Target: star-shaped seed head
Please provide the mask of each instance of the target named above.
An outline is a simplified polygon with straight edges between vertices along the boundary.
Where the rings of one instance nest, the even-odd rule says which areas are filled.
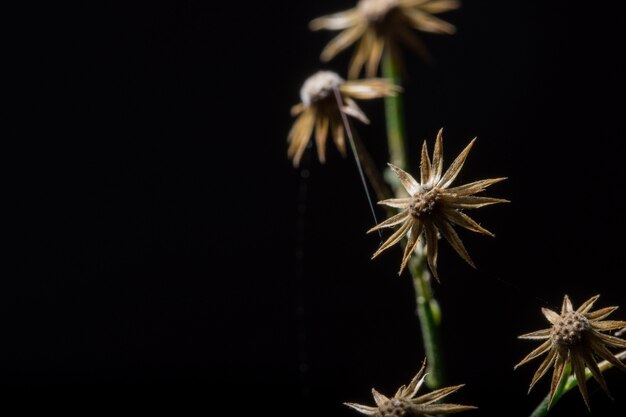
[[[372,388],[372,394],[377,407],[368,406],[354,403],[344,403],[348,406],[365,415],[379,417],[427,417],[442,414],[451,414],[474,409],[477,407],[455,404],[440,403],[439,401],[463,387],[463,385],[459,385],[436,390],[418,397],[415,397],[423,384],[427,374],[425,373],[426,361],[424,361],[420,370],[407,387],[404,385],[400,387],[392,398],[387,397],[376,390]]]
[[[586,379],[585,370],[586,367],[610,398],[610,394],[606,382],[595,359],[600,358],[625,371],[626,367],[608,348],[626,348],[626,340],[604,333],[611,331],[626,328],[626,321],[603,320],[618,308],[608,307],[593,311],[589,311],[600,296],[594,296],[581,305],[578,309],[574,310],[569,297],[565,295],[560,314],[546,308],[542,309],[543,314],[551,324],[550,328],[545,329],[519,336],[520,339],[543,340],[542,344],[516,365],[515,369],[533,359],[547,353],[545,358],[534,375],[530,385],[529,392],[540,378],[546,374],[552,366],[553,372],[550,393],[550,404],[553,399],[557,388],[565,376],[567,365],[570,365],[587,408],[590,407],[587,389],[585,383]]]
[[[399,226],[395,233],[374,253],[373,259],[390,247],[401,241],[404,236],[408,237],[400,269],[401,274],[423,235],[425,237],[427,260],[433,275],[439,280],[437,271],[438,241],[440,234],[446,239],[460,256],[473,267],[474,264],[453,226],[459,226],[474,232],[492,236],[493,234],[481,226],[463,211],[508,201],[503,199],[475,196],[490,186],[505,179],[501,178],[482,180],[459,186],[450,187],[459,173],[475,141],[471,141],[467,147],[461,152],[444,173],[443,168],[442,128],[438,133],[432,158],[429,157],[426,142],[422,146],[420,181],[396,166],[389,164],[390,168],[394,171],[409,196],[380,201],[379,204],[403,210],[369,230],[368,233],[379,229]]]

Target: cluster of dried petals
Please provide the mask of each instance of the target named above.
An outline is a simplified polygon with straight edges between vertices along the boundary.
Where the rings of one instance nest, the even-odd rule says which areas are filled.
[[[439,401],[463,387],[463,385],[452,386],[436,390],[426,394],[416,397],[417,394],[424,382],[426,375],[425,371],[426,361],[425,361],[417,374],[407,386],[402,385],[391,399],[387,397],[376,390],[372,388],[372,393],[377,407],[368,406],[354,403],[344,403],[348,406],[365,415],[379,417],[412,417],[431,416],[441,414],[450,414],[475,409],[477,407],[455,404],[440,403]]]
[[[493,235],[462,211],[508,201],[503,199],[475,196],[489,186],[505,179],[499,178],[478,181],[454,187],[450,187],[461,170],[475,140],[470,143],[456,158],[444,174],[443,169],[443,160],[442,129],[437,136],[432,161],[429,157],[425,141],[422,148],[420,182],[397,166],[389,165],[399,178],[409,197],[384,200],[378,203],[394,208],[402,209],[400,213],[382,222],[367,232],[398,226],[396,231],[387,239],[373,255],[373,259],[390,247],[400,242],[404,236],[408,236],[399,273],[404,270],[422,235],[425,235],[426,245],[427,261],[434,276],[439,280],[437,269],[438,247],[438,237],[440,233],[464,260],[472,266],[474,264],[453,226],[457,225],[477,233],[493,236]]]
[[[626,366],[608,348],[626,348],[626,340],[603,333],[626,327],[626,321],[603,320],[618,308],[608,307],[593,311],[589,311],[600,296],[594,296],[581,305],[578,309],[574,310],[571,302],[566,294],[564,298],[560,314],[546,308],[542,309],[544,315],[551,324],[550,328],[541,330],[520,336],[520,339],[543,340],[542,344],[528,355],[514,367],[516,368],[546,353],[548,354],[534,375],[530,385],[529,392],[540,378],[546,374],[552,366],[553,370],[550,393],[550,403],[554,397],[555,392],[565,375],[566,365],[570,364],[585,403],[589,409],[589,400],[586,385],[585,368],[588,368],[593,376],[606,393],[610,396],[606,382],[596,362],[596,357],[603,359],[626,372]]]
[[[341,111],[365,123],[369,123],[368,119],[356,103],[354,99],[372,99],[395,95],[399,92],[400,88],[383,79],[345,80],[335,73],[330,71],[319,71],[305,81],[300,92],[301,102],[291,108],[292,115],[297,117],[288,135],[289,146],[288,155],[293,161],[294,166],[298,166],[309,142],[315,131],[315,139],[319,160],[323,163],[326,158],[326,144],[329,130],[338,149],[344,156],[346,151],[344,128],[341,117]]]
[[[411,29],[438,34],[455,34],[455,26],[436,17],[433,15],[460,8],[460,2],[456,0],[360,0],[355,8],[315,19],[310,24],[311,30],[338,30],[342,31],[322,50],[321,57],[322,61],[328,61],[353,44],[358,43],[350,65],[349,78],[356,78],[364,66],[369,77],[376,75],[383,53],[388,49],[399,63],[400,61],[398,47],[399,42],[409,47],[426,60],[430,59],[426,48],[420,38],[414,35]]]

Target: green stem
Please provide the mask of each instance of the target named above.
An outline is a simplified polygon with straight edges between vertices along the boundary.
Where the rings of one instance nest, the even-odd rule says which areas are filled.
[[[390,157],[390,162],[396,166],[406,170],[407,166],[404,115],[404,108],[401,94],[396,94],[398,95],[385,97],[385,109],[387,128],[387,133]],[[396,85],[401,85],[401,79],[400,75],[389,48],[385,50],[382,63],[382,69],[383,77],[389,80]]]
[[[416,311],[420,324],[425,353],[427,358],[428,372],[426,383],[429,388],[434,389],[443,387],[444,373],[439,325],[441,320],[441,313],[437,302],[432,293],[430,275],[425,265],[425,258],[422,245],[419,245],[417,256],[413,256],[409,263],[409,270],[412,275],[416,298]],[[388,144],[391,164],[407,170],[407,163],[403,104],[401,94],[394,97],[386,97],[385,102]],[[401,85],[400,75],[389,48],[383,56],[382,69],[383,77],[389,80],[394,84]],[[393,189],[395,196],[399,196],[403,189],[399,181],[392,175],[384,175]]]
[[[556,391],[551,405],[554,406],[564,394],[571,390],[579,384],[574,375],[563,378],[563,379]],[[537,407],[529,417],[543,417],[547,415],[550,409],[548,408],[549,402],[549,394],[543,400]],[[607,361],[603,361],[597,365],[602,373],[614,365]],[[615,355],[616,358],[623,361],[626,357],[626,351],[623,351]],[[586,368],[585,380],[589,379],[592,375],[590,371]]]
[[[441,312],[437,300],[433,297],[430,282],[430,274],[425,267],[425,256],[422,245],[416,250],[420,252],[418,256],[413,256],[409,263],[409,270],[413,278],[413,282],[416,296],[416,312],[419,320],[424,347],[428,363],[428,375],[425,383],[432,389],[441,388],[444,382],[444,366],[442,354],[439,326],[441,321]]]

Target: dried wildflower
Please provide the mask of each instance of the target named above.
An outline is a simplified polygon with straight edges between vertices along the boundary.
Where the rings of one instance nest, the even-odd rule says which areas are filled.
[[[560,315],[550,309],[542,308],[542,312],[552,326],[546,329],[519,336],[520,339],[545,340],[542,344],[516,365],[514,369],[547,352],[546,357],[535,374],[530,385],[529,392],[535,384],[547,371],[553,365],[554,369],[551,383],[550,398],[551,403],[556,390],[565,374],[566,365],[570,363],[572,372],[576,379],[587,408],[589,408],[589,400],[585,382],[585,367],[589,368],[592,374],[606,393],[610,396],[605,380],[596,362],[596,357],[601,358],[626,372],[626,366],[609,351],[608,347],[617,348],[626,348],[626,340],[602,333],[626,327],[626,321],[603,320],[619,307],[607,307],[591,312],[591,308],[599,296],[592,297],[574,311],[567,294],[564,298]]]
[[[438,403],[436,402],[456,391],[465,385],[454,386],[440,389],[416,398],[414,398],[420,388],[423,384],[426,376],[425,371],[425,360],[417,375],[413,378],[408,387],[402,385],[395,394],[393,398],[388,398],[374,389],[371,390],[377,407],[373,407],[352,403],[345,403],[345,404],[361,413],[369,416],[384,417],[410,417],[430,416],[441,414],[456,413],[477,408],[476,407],[463,405]]]
[[[288,156],[293,159],[293,164],[297,167],[314,131],[316,135],[316,144],[320,162],[325,162],[327,134],[330,128],[335,143],[340,152],[345,156],[345,140],[340,111],[356,118],[365,123],[369,123],[368,119],[353,99],[371,99],[394,95],[399,92],[400,88],[383,79],[370,79],[346,81],[334,72],[326,71],[319,71],[307,79],[300,90],[301,102],[291,108],[291,116],[298,116],[288,135],[289,146],[288,151]],[[335,90],[339,91],[343,107],[339,108],[335,94]]]
[[[428,264],[434,276],[439,280],[437,271],[438,243],[438,234],[441,233],[463,259],[474,267],[473,262],[452,225],[461,226],[471,231],[493,236],[491,232],[485,229],[467,215],[461,210],[477,208],[507,201],[502,199],[474,196],[474,194],[484,191],[487,187],[506,178],[497,178],[478,181],[448,189],[458,175],[474,143],[475,139],[460,153],[443,175],[443,165],[442,128],[437,135],[432,161],[429,159],[426,142],[423,144],[421,156],[421,182],[416,181],[412,176],[396,166],[388,164],[397,175],[410,197],[384,200],[378,203],[403,210],[399,213],[371,229],[367,233],[380,229],[400,225],[397,231],[374,253],[373,258],[398,242],[407,234],[408,239],[399,273],[401,274],[418,243],[423,230],[426,239]]]
[[[412,33],[411,28],[426,32],[441,34],[454,34],[456,29],[453,25],[432,15],[460,8],[460,2],[456,0],[360,0],[355,8],[315,19],[309,24],[312,30],[342,30],[321,52],[321,59],[326,62],[351,45],[359,41],[352,59],[349,72],[350,78],[356,78],[363,67],[367,65],[366,72],[369,77],[375,76],[383,53],[386,48],[399,60],[397,45],[400,41],[428,61],[429,57],[427,50],[421,40]]]

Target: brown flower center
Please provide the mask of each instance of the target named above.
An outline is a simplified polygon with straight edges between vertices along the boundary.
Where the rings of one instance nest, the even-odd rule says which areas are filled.
[[[309,106],[313,103],[321,101],[331,96],[334,89],[339,87],[345,81],[337,74],[330,71],[319,71],[307,79],[304,83],[300,91],[301,100],[304,105]]]
[[[379,410],[374,417],[403,417],[412,415],[411,410],[411,405],[408,401],[403,399],[393,398],[381,406],[380,405]]]
[[[435,209],[440,198],[440,193],[438,189],[434,188],[422,193],[418,193],[413,196],[411,201],[409,205],[409,211],[411,215],[417,218],[430,215]]]
[[[357,5],[357,9],[369,22],[376,23],[381,22],[387,15],[391,10],[398,6],[400,0],[361,0]]]
[[[568,312],[560,318],[558,322],[553,325],[552,332],[552,340],[559,345],[566,347],[570,347],[578,345],[582,340],[586,332],[590,330],[591,326],[588,319],[582,314],[575,312]]]

